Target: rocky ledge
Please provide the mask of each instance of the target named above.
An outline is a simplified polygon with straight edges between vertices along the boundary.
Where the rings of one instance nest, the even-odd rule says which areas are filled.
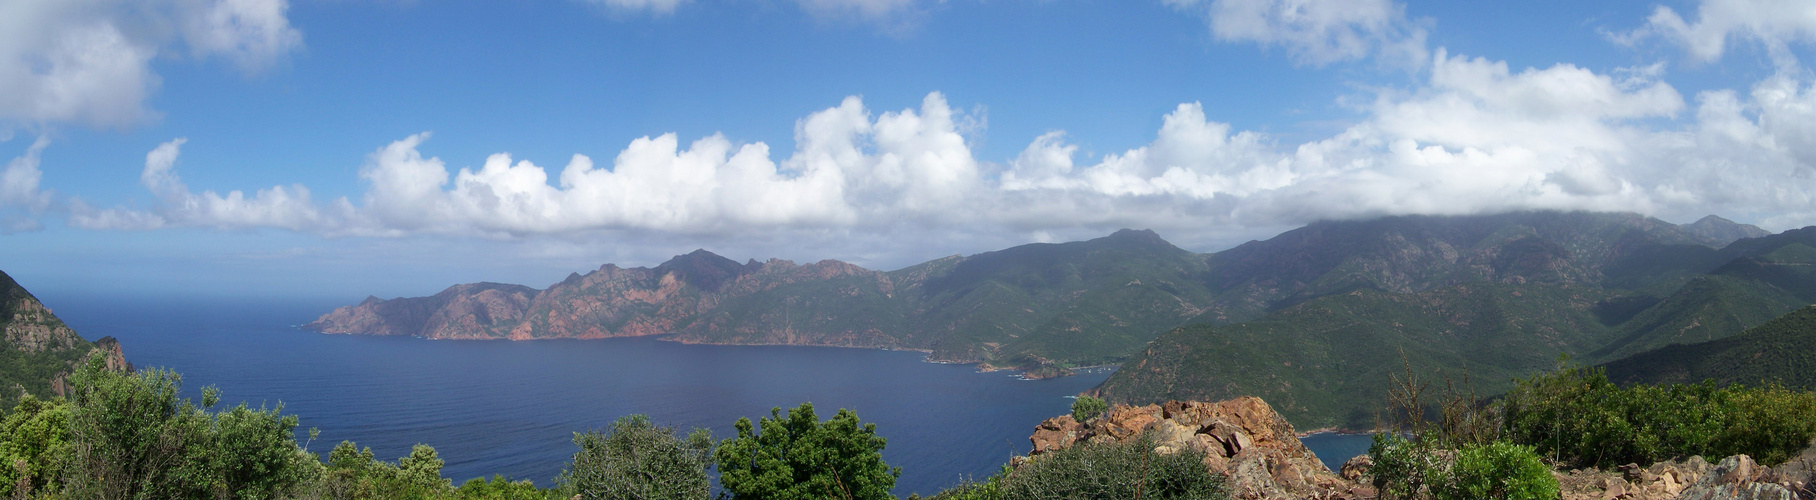
[[[1372,486],[1334,474],[1297,438],[1292,425],[1259,398],[1245,397],[1220,402],[1170,401],[1164,404],[1133,407],[1119,404],[1103,416],[1081,424],[1068,415],[1051,418],[1041,423],[1030,438],[1033,446],[1029,460],[1037,460],[1041,454],[1086,442],[1123,442],[1150,430],[1154,432],[1157,452],[1170,453],[1187,449],[1205,452],[1205,466],[1227,478],[1234,498],[1245,500],[1278,499],[1362,499],[1376,496]]]
[[[1246,397],[1219,402],[1173,401],[1158,405],[1135,406],[1117,405],[1100,417],[1081,424],[1068,415],[1043,420],[1029,438],[1033,448],[1028,458],[1013,461],[1016,466],[1050,452],[1089,442],[1123,442],[1153,431],[1157,453],[1171,453],[1187,449],[1205,452],[1205,467],[1227,478],[1233,498],[1244,500],[1314,499],[1321,500],[1356,500],[1377,498],[1367,473],[1370,464],[1366,454],[1349,459],[1340,474],[1331,472],[1297,437],[1292,426],[1260,398]],[[1712,464],[1700,457],[1654,464],[1645,468],[1633,463],[1610,472],[1592,469],[1553,472],[1559,481],[1563,500],[1816,500],[1816,442],[1797,457],[1773,468],[1764,467],[1745,455],[1730,456]]]

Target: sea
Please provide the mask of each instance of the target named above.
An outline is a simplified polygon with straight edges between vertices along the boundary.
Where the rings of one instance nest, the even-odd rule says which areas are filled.
[[[741,417],[756,419],[809,402],[822,420],[849,408],[887,440],[883,460],[903,470],[893,493],[930,495],[967,479],[981,480],[1030,447],[1028,436],[1041,420],[1067,413],[1073,397],[1108,378],[1107,368],[1045,380],[1023,380],[1014,372],[980,372],[972,365],[929,363],[921,352],[821,347],[690,345],[649,338],[526,341],[439,341],[408,337],[320,334],[297,327],[344,303],[339,301],[245,298],[39,296],[65,322],[88,340],[110,335],[120,340],[127,359],[139,368],[160,367],[182,374],[184,396],[199,401],[201,388],[212,385],[222,390],[222,408],[243,402],[253,408],[282,406],[282,412],[299,416],[299,442],[322,455],[345,439],[390,460],[407,455],[415,443],[431,444],[445,462],[443,474],[456,482],[497,475],[549,487],[573,454],[573,433],[604,428],[622,415],[641,414],[683,433],[695,428],[709,429],[717,440],[735,435],[734,422]],[[1308,446],[1333,468],[1367,447],[1367,436],[1324,434],[1307,438]],[[320,429],[317,439],[307,440],[309,428]]]

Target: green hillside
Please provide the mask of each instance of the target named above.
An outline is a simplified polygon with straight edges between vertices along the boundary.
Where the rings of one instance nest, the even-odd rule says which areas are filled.
[[[1603,364],[1609,379],[1624,384],[1694,383],[1709,379],[1723,385],[1738,383],[1753,385],[1774,383],[1798,390],[1816,390],[1816,333],[1816,306],[1805,306],[1737,335],[1702,343],[1673,345]]]
[[[1470,373],[1478,394],[1489,397],[1507,389],[1512,378],[1552,367],[1560,354],[1595,364],[1672,345],[1726,338],[1816,301],[1816,231],[1802,230],[1739,241],[1716,250],[1668,227],[1611,214],[1538,214],[1467,218],[1406,218],[1316,225],[1264,242],[1249,243],[1246,257],[1233,250],[1213,257],[1214,277],[1235,289],[1269,290],[1298,284],[1300,293],[1273,293],[1281,307],[1253,319],[1200,317],[1198,323],[1162,334],[1096,390],[1108,400],[1133,403],[1256,395],[1275,402],[1300,427],[1372,428],[1374,411],[1385,401],[1389,371],[1401,369],[1401,351],[1417,372],[1428,375]],[[1250,266],[1251,271],[1229,272],[1237,264]],[[1346,250],[1331,241],[1351,241]]]
[[[4,272],[0,272],[0,317],[0,397],[0,406],[9,408],[24,393],[47,396],[53,393],[53,380],[60,375],[71,371],[73,365],[94,350],[95,345],[79,337],[30,293]]]

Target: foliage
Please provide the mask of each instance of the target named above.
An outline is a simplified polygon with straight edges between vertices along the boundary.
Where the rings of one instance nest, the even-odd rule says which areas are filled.
[[[711,464],[713,444],[708,430],[698,428],[683,439],[677,437],[671,428],[654,426],[645,415],[630,415],[616,420],[607,432],[592,431],[574,434],[574,443],[579,449],[558,480],[562,491],[587,499],[705,499],[709,497],[710,485],[707,469]]]
[[[1503,399],[1505,433],[1515,442],[1531,445],[1554,460],[1575,466],[1594,466],[1607,468],[1626,463],[1649,463],[1694,455],[1721,456],[1748,454],[1763,464],[1776,464],[1794,455],[1816,435],[1816,394],[1791,391],[1778,386],[1752,388],[1736,385],[1719,387],[1712,381],[1686,385],[1637,385],[1623,389],[1610,382],[1600,369],[1573,367],[1524,379]]]
[[[926,496],[924,500],[1000,500],[1004,499],[1003,484],[1004,480],[1014,469],[1005,464],[998,473],[989,477],[984,482],[979,482],[968,479],[953,487],[942,491],[931,497]],[[919,495],[910,495],[909,500],[923,500]]]
[[[1427,443],[1407,439],[1397,434],[1383,433],[1376,435],[1369,451],[1373,464],[1369,471],[1372,482],[1384,498],[1452,500],[1500,499],[1513,500],[1549,500],[1559,495],[1559,482],[1532,448],[1501,441],[1484,444],[1467,444],[1456,450],[1440,450]]]
[[[1203,453],[1184,449],[1166,454],[1156,452],[1151,434],[1125,442],[1086,443],[1037,456],[1026,464],[965,493],[973,496],[953,496],[959,498],[1018,500],[1054,499],[1081,500],[1142,498],[1147,499],[1221,499],[1229,497],[1222,478],[1205,468]],[[1001,496],[988,496],[994,492]]]
[[[409,455],[401,458],[394,464],[377,460],[369,448],[361,448],[349,441],[343,441],[330,452],[328,463],[317,486],[320,495],[327,498],[350,499],[434,498],[448,494],[451,489],[449,480],[442,478],[440,472],[443,462],[432,447],[422,444],[415,445]]]
[[[53,491],[58,489],[58,460],[66,451],[69,438],[69,405],[60,399],[40,400],[26,393],[0,423],[0,496],[12,497],[21,489],[27,494],[33,491]]]
[[[94,355],[85,367],[70,377],[69,436],[60,477],[70,496],[93,498],[186,498],[216,496],[267,498],[289,495],[309,476],[315,460],[296,446],[293,433],[297,417],[280,415],[282,408],[252,410],[243,405],[215,414],[206,410],[218,403],[220,391],[205,387],[202,405],[177,399],[182,377],[174,372],[152,369],[129,375],[105,369],[105,358]]]
[[[734,498],[755,500],[827,498],[868,499],[890,498],[889,493],[901,471],[886,465],[880,456],[887,440],[875,434],[875,424],[861,424],[854,412],[843,408],[831,419],[823,423],[817,420],[811,403],[805,403],[783,415],[780,407],[772,409],[772,415],[755,426],[747,417],[736,421],[737,436],[721,442],[715,454],[722,488]]]
[[[500,475],[496,475],[489,480],[484,478],[474,478],[464,483],[453,491],[452,496],[459,499],[482,500],[540,500],[554,498],[567,499],[568,495],[557,495],[555,491],[536,488],[530,480],[510,481]]]
[[[1100,415],[1108,409],[1108,404],[1102,399],[1088,395],[1079,395],[1071,405],[1071,414],[1075,421],[1083,423]]]
[[[1734,336],[1698,343],[1673,345],[1604,364],[1609,379],[1621,384],[1642,383],[1685,383],[1711,379],[1720,384],[1781,384],[1796,390],[1816,390],[1816,351],[1807,347],[1816,344],[1816,307],[1803,307]]]

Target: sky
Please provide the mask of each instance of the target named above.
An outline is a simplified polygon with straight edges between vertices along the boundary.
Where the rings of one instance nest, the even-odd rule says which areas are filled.
[[[1407,214],[1475,214],[1538,209],[1636,212],[1683,224],[1713,213],[1776,231],[1816,224],[1816,75],[1807,64],[1816,38],[1816,4],[1792,0],[1609,1],[1151,0],[5,0],[0,8],[0,268],[41,294],[347,298],[429,295],[455,282],[498,281],[541,287],[606,263],[650,266],[700,247],[734,259],[842,260],[885,271],[949,255],[1103,236],[1119,228],[1151,228],[1183,249],[1214,252],[1315,221]]]

